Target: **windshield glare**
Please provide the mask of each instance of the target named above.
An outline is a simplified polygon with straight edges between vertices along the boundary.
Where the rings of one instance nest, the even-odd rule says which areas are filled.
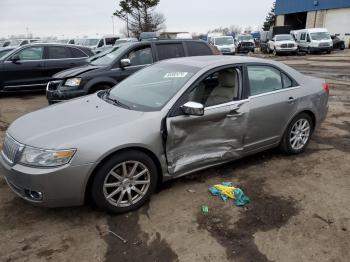
[[[280,36],[276,36],[276,41],[287,41],[291,40],[292,41],[294,40],[291,35],[278,35]]]
[[[242,36],[238,36],[238,40],[241,41],[246,41],[253,40],[253,37],[250,35],[240,35]]]
[[[98,43],[99,39],[86,39],[84,43],[84,45],[89,46],[96,46]]]
[[[330,40],[331,38],[330,39],[330,34],[326,32],[318,32],[316,33],[310,33],[311,39],[314,40]]]
[[[109,65],[113,63],[117,58],[127,47],[127,45],[124,45],[120,46],[115,46],[112,48],[98,54],[90,58],[88,61],[91,65],[95,65],[100,66]]]
[[[232,45],[233,43],[233,38],[231,37],[221,37],[219,38],[214,38],[214,44],[219,46],[224,45]]]
[[[112,89],[109,94],[110,99],[114,99],[119,101],[127,106],[132,110],[141,111],[157,111],[161,109],[184,85],[193,75],[199,71],[199,68],[189,66],[164,63],[159,64],[155,64],[137,72],[126,79]]]

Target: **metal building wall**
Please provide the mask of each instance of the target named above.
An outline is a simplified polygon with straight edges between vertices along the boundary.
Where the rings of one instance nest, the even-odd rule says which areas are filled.
[[[276,0],[276,15],[288,14],[293,13],[311,11],[315,11],[319,10],[330,9],[343,8],[350,7],[350,0]]]

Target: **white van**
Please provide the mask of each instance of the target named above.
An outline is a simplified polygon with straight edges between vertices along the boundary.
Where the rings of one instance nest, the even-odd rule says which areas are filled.
[[[211,37],[211,43],[219,49],[223,55],[235,55],[236,51],[234,40],[235,39],[231,36],[213,36],[215,37]]]
[[[309,28],[311,29],[306,29],[295,31],[297,36],[296,38],[299,48],[300,51],[304,51],[310,54],[314,52],[324,52],[331,53],[333,47],[333,43],[330,35],[327,29],[323,28]]]
[[[117,40],[121,38],[120,36],[112,35],[108,35],[98,38],[89,38],[85,39],[82,45],[85,46],[90,47],[94,53],[99,53],[113,46]]]

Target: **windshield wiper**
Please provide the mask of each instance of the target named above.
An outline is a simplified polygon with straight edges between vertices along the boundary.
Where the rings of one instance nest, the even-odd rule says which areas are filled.
[[[110,97],[109,92],[110,94],[110,90],[108,90],[107,92],[106,90],[105,97],[106,99],[112,102],[116,105],[120,107],[122,107],[126,109],[130,109],[131,108],[127,105],[123,103],[116,99]]]

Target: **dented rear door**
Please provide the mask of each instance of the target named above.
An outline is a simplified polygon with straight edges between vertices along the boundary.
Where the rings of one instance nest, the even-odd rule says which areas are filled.
[[[247,126],[249,111],[249,100],[237,101],[205,108],[204,116],[189,116],[183,115],[167,118],[167,130],[168,134],[166,144],[166,151],[169,173],[176,176],[235,159],[241,157],[243,152],[243,139]]]

